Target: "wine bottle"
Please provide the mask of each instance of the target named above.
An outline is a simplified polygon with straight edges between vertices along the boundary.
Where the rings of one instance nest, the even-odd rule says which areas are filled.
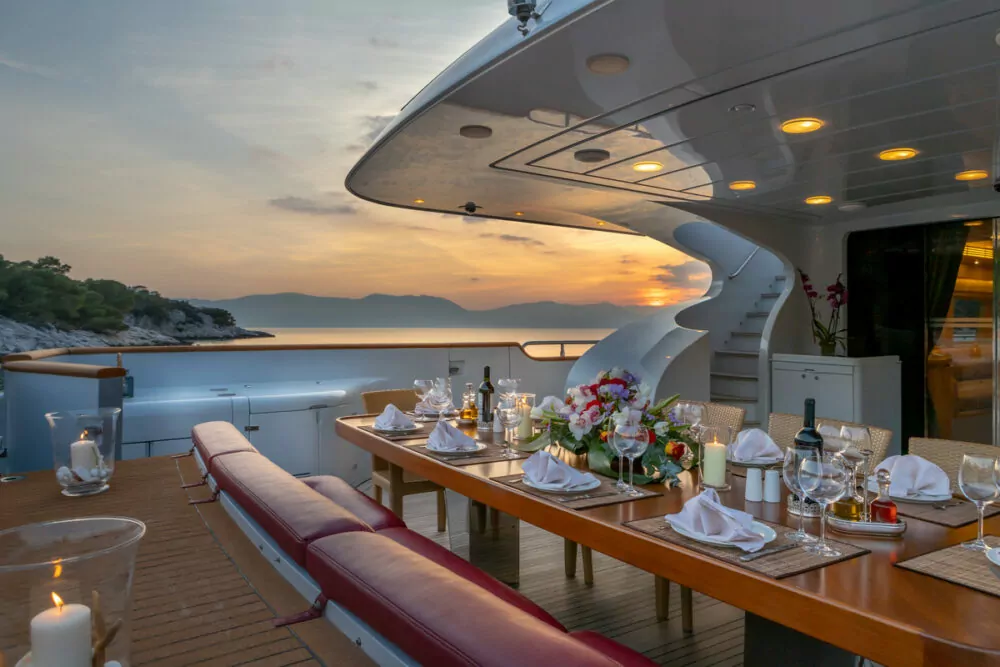
[[[794,438],[795,447],[810,448],[816,449],[821,455],[823,451],[823,441],[822,437],[815,427],[815,399],[811,398],[805,399],[803,428],[798,431]]]
[[[483,431],[488,431],[492,430],[493,415],[492,402],[494,388],[490,380],[490,366],[484,367],[484,378],[478,389],[478,397],[477,402],[478,414],[477,429]]]

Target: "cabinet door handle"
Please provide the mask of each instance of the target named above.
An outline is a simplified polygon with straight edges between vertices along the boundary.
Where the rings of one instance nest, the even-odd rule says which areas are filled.
[[[806,374],[803,373],[801,376],[803,380],[804,379],[806,378]]]
[[[815,376],[815,380],[819,381],[817,380],[819,380],[819,376],[817,376],[819,375]]]
[[[247,432],[255,432],[260,430],[260,426],[254,425],[249,425],[244,427],[244,431]]]

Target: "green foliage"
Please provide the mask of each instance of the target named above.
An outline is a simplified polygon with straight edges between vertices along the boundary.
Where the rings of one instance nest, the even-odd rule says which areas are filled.
[[[80,329],[103,333],[126,330],[125,316],[131,314],[136,317],[146,316],[156,325],[169,319],[171,311],[182,311],[189,320],[198,321],[204,313],[218,326],[233,326],[235,322],[231,314],[221,309],[200,309],[184,301],[168,299],[142,286],[130,287],[116,281],[103,279],[74,280],[67,275],[72,267],[49,255],[34,262],[9,262],[0,255],[0,316],[35,326],[51,325],[64,330]]]

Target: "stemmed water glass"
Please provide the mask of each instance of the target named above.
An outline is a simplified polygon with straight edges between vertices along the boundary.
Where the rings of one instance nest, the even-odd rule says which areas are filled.
[[[428,396],[434,388],[434,380],[422,379],[418,379],[413,382],[415,392],[418,397],[418,407],[422,404],[429,405]],[[431,421],[431,419],[421,415],[418,410],[413,410],[417,421]]]
[[[628,484],[623,480],[625,451],[626,445],[617,428],[612,430],[609,440],[609,443],[613,452],[617,455],[618,459],[619,476],[616,485],[616,489],[623,494],[628,492]]]
[[[812,450],[805,454],[800,464],[798,475],[798,480],[804,494],[821,506],[820,523],[820,536],[819,543],[805,547],[808,552],[825,557],[839,557],[843,553],[826,543],[826,514],[828,506],[842,497],[847,490],[849,481],[851,475],[843,458],[837,454],[822,453],[818,450]]]
[[[445,378],[438,378],[433,384],[432,389],[427,397],[428,405],[438,413],[438,421],[444,421],[445,415],[453,406],[453,398],[451,388],[449,384]]]
[[[623,421],[615,426],[613,437],[617,440],[616,449],[620,451],[629,462],[629,481],[626,488],[623,492],[632,497],[644,495],[634,487],[634,460],[642,457],[648,448],[648,430],[640,424],[630,421]],[[621,472],[621,464],[619,467]]]
[[[519,406],[518,394],[514,393],[508,395],[502,399],[498,407],[498,414],[501,424],[504,428],[504,439],[503,458],[517,458],[518,454],[513,449],[513,442],[516,429],[522,421],[522,412]]]
[[[991,547],[984,541],[984,514],[986,506],[997,500],[1000,493],[997,484],[1000,475],[998,459],[993,457],[964,454],[958,474],[958,487],[965,497],[976,505],[978,512],[978,537],[974,540],[962,543],[964,548],[981,551],[988,551]]]
[[[701,423],[704,416],[704,406],[700,404],[687,401],[679,401],[675,406],[675,417],[682,423],[689,425],[689,431],[691,435],[696,441],[699,440],[700,433],[702,429]]]
[[[497,386],[501,400],[512,397],[517,393],[520,381],[518,378],[501,378],[497,380]]]
[[[784,481],[789,490],[800,499],[799,524],[797,531],[785,532],[785,537],[792,541],[807,544],[816,542],[816,538],[804,531],[805,497],[799,479],[799,471],[802,461],[806,455],[810,454],[812,450],[802,448],[790,447],[785,452],[782,473]]]

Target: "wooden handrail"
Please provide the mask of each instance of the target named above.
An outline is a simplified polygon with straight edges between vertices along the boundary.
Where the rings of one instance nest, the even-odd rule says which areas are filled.
[[[17,360],[9,362],[5,361],[3,367],[6,372],[16,372],[63,376],[94,379],[100,379],[118,377],[124,377],[127,371],[123,368],[60,362],[34,361]]]
[[[16,361],[36,361],[57,356],[61,356],[70,354],[70,348],[54,348],[50,349],[44,349],[10,354],[3,357],[2,360],[4,363]]]

